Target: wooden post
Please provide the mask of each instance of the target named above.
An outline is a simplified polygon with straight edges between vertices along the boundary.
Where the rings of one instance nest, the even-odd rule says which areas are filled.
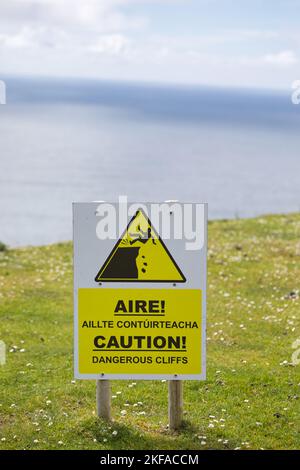
[[[172,431],[178,430],[182,426],[183,404],[183,384],[181,380],[170,380],[169,383],[169,401],[168,405],[169,417],[169,429]]]
[[[111,421],[111,392],[110,381],[108,380],[97,380],[96,383],[96,396],[97,412],[97,416],[109,421],[110,419]]]

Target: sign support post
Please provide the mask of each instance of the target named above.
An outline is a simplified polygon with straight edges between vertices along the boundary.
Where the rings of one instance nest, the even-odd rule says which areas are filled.
[[[111,389],[109,380],[96,380],[96,398],[97,412],[97,416],[106,420],[109,421],[111,420]]]
[[[169,383],[168,409],[169,415],[169,428],[171,431],[175,431],[179,429],[182,425],[183,407],[183,382],[180,380],[170,380]]]

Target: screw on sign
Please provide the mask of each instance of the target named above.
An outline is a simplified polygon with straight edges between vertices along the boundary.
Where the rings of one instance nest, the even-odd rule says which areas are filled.
[[[110,379],[126,379],[143,380],[164,379],[169,380],[169,419],[170,429],[177,429],[181,426],[183,403],[182,380],[204,380],[206,375],[205,338],[206,316],[206,286],[207,204],[194,204],[169,203],[167,212],[163,202],[162,221],[173,223],[172,229],[160,230],[151,223],[151,214],[160,210],[157,203],[134,204],[135,210],[128,208],[127,221],[120,230],[120,234],[110,235],[115,231],[107,229],[107,236],[99,235],[99,215],[104,213],[102,204],[95,203],[73,203],[74,249],[74,371],[76,379],[97,379],[97,415],[107,419],[111,418]],[[125,208],[116,203],[109,205],[105,202],[105,208],[111,206],[117,218]],[[197,243],[192,243],[192,236],[197,237]],[[186,223],[190,227],[195,227],[193,231],[188,230]],[[109,223],[101,221],[103,227]],[[196,216],[196,220],[189,219]]]

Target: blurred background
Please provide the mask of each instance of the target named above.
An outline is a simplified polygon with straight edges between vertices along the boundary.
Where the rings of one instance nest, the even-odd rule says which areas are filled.
[[[0,107],[0,240],[10,246],[35,245],[72,239],[72,201],[115,200],[121,195],[127,195],[130,201],[159,201],[169,199],[208,202],[210,219],[247,217],[263,214],[300,211],[300,107],[291,103],[292,83],[300,77],[300,0],[148,0],[11,0],[0,3],[0,79],[5,81],[7,89],[7,104]]]

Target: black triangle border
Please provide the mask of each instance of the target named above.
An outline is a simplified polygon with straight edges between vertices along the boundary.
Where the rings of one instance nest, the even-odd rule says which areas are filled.
[[[175,260],[169,251],[162,239],[153,226],[150,220],[141,207],[139,208],[129,222],[124,231],[108,256],[100,269],[95,277],[95,282],[99,283],[106,282],[117,282],[148,283],[182,283],[186,282],[186,278],[179,267]],[[122,240],[129,228],[131,224],[137,216],[140,211],[147,220],[149,225],[156,235],[161,243],[166,252],[178,271],[182,278],[182,280],[138,280],[134,279],[124,280],[107,280],[98,278],[100,274],[103,270],[103,266],[107,267],[106,266],[120,244]]]

